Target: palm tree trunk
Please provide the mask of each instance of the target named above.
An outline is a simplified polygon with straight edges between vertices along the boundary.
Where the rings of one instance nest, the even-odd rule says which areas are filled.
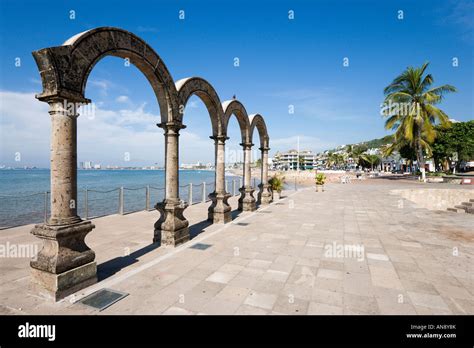
[[[423,150],[421,144],[421,127],[417,125],[416,132],[416,151],[417,161],[420,169],[421,175],[421,179],[424,183],[426,181],[425,164],[423,153]]]

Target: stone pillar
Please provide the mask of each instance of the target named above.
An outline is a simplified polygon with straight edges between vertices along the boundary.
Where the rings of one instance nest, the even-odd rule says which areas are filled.
[[[59,98],[44,100],[50,105],[51,125],[51,160],[50,164],[51,176],[51,216],[47,223],[36,225],[30,233],[43,240],[43,247],[39,252],[35,259],[30,262],[32,269],[32,280],[40,294],[56,301],[96,282],[97,278],[96,273],[95,253],[85,244],[85,237],[95,226],[89,221],[82,220],[77,214],[77,111],[78,103]],[[85,98],[80,103],[86,102]]]
[[[268,151],[271,150],[267,147],[260,148],[261,152],[261,157],[262,161],[261,166],[261,183],[258,185],[260,190],[258,194],[258,200],[259,204],[264,204],[262,205],[268,204],[272,202],[272,195],[269,188],[270,186],[268,183]]]
[[[231,194],[227,193],[225,189],[225,141],[229,138],[224,135],[209,137],[215,141],[215,191],[210,194],[209,197],[211,199],[212,203],[208,210],[208,220],[213,221],[213,223],[226,223],[231,221],[231,208],[228,202],[229,197],[231,197]]]
[[[183,201],[179,197],[179,130],[186,127],[180,123],[162,123],[157,125],[164,129],[165,141],[165,199],[161,202],[156,204],[155,207],[161,214],[160,218],[154,225],[155,228],[153,242],[159,242],[165,246],[176,246],[189,240],[189,223],[183,215],[183,211],[188,205]]]
[[[256,210],[256,201],[253,195],[254,190],[251,185],[251,147],[254,145],[251,143],[242,143],[241,145],[244,151],[244,162],[243,177],[244,175],[243,186],[238,190],[242,193],[238,201],[238,209],[241,211],[252,211]]]

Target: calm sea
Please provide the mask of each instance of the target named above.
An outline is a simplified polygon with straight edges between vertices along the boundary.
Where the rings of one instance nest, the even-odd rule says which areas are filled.
[[[148,206],[152,210],[155,203],[164,200],[164,170],[78,170],[78,211],[80,216],[84,218],[87,214],[88,218],[119,213],[120,187],[124,188],[123,193],[124,213],[143,210]],[[49,214],[49,196],[44,193],[50,190],[50,174],[49,169],[37,169],[35,170],[0,170],[0,228],[43,222],[45,214]],[[179,174],[181,199],[189,202],[189,184],[192,183],[192,203],[202,202],[203,182],[206,182],[206,196],[214,190],[214,171],[196,170],[181,170]],[[226,176],[227,192],[233,192],[232,180],[236,180],[236,190],[239,186],[239,177]],[[149,200],[147,204],[146,187],[149,186]],[[86,192],[87,194],[87,208],[86,205]],[[45,212],[45,199],[47,203]]]

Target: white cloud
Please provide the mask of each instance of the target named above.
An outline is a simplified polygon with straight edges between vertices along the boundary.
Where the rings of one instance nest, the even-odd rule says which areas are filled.
[[[78,161],[92,161],[97,163],[117,165],[150,165],[155,163],[164,164],[164,141],[163,130],[155,125],[160,122],[160,116],[146,111],[146,103],[138,107],[116,111],[103,109],[96,105],[95,114],[91,115],[81,115],[78,119]],[[47,104],[36,100],[33,93],[22,93],[6,91],[0,91],[0,164],[15,166],[33,165],[45,167],[49,165],[50,119]],[[181,155],[180,162],[212,162],[214,157],[212,141],[187,130],[182,130],[180,138],[180,149]],[[16,151],[22,154],[22,162],[18,163],[14,161]],[[130,153],[131,162],[124,162],[124,153]]]
[[[128,96],[122,95],[116,98],[116,102],[121,103],[128,103],[129,101],[129,100]]]
[[[186,108],[195,109],[199,108],[199,105],[197,100],[191,100],[187,103]]]

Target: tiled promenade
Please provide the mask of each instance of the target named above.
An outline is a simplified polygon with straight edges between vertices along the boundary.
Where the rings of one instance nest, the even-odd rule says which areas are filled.
[[[474,215],[432,211],[417,207],[411,202],[389,194],[390,189],[419,186],[413,183],[407,184],[382,181],[372,184],[327,185],[325,193],[317,193],[312,189],[285,192],[285,199],[252,213],[241,213],[232,223],[225,225],[208,225],[205,221],[208,207],[200,204],[188,208],[185,213],[192,226],[192,234],[199,234],[189,242],[175,249],[152,246],[153,224],[158,217],[158,212],[143,212],[122,216],[114,215],[93,220],[96,227],[87,238],[88,245],[97,253],[100,282],[56,304],[46,302],[32,294],[29,283],[29,260],[19,258],[4,258],[0,260],[0,312],[4,314],[300,314],[474,314]],[[100,288],[110,288],[130,293],[127,297],[101,312],[73,302]],[[30,226],[0,231],[0,243],[35,243],[35,238],[29,234]],[[354,254],[351,245],[364,248],[361,254]],[[229,201],[233,208],[237,207],[236,197]],[[340,253],[327,254],[329,246]]]

